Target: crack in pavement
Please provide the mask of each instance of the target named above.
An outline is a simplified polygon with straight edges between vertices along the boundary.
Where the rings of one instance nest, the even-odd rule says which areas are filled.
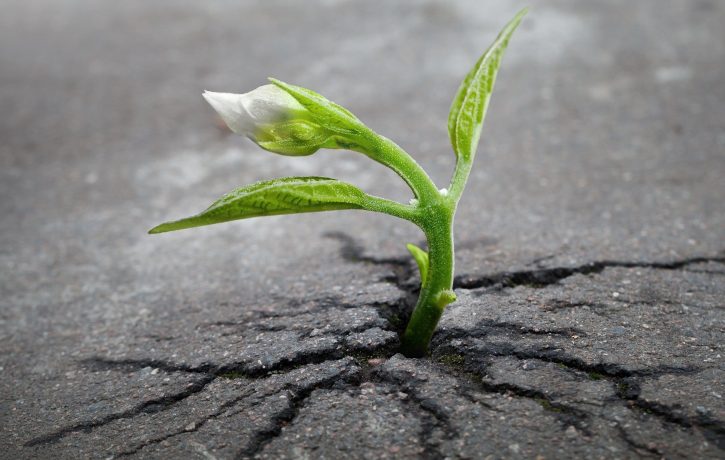
[[[286,362],[280,362],[280,365],[259,372],[257,368],[248,369],[244,364],[234,365],[215,365],[209,364],[193,367],[161,360],[142,359],[138,360],[111,360],[95,357],[81,362],[94,370],[123,369],[133,371],[149,367],[155,367],[168,372],[187,372],[205,376],[197,382],[191,383],[183,391],[145,401],[126,411],[110,414],[97,420],[84,421],[64,427],[52,432],[32,439],[25,443],[25,447],[30,447],[55,443],[69,435],[81,431],[89,431],[120,419],[132,418],[139,415],[160,412],[189,397],[202,391],[217,378],[246,378],[254,380],[268,378],[274,374],[287,373],[306,366],[337,360],[345,356],[377,357],[386,347],[367,354],[351,351],[345,348],[336,353],[310,353],[297,360]],[[157,441],[159,442],[182,433],[174,433]],[[228,408],[224,408],[217,416]]]
[[[499,343],[495,344],[487,344],[482,348],[477,346],[477,351],[490,356],[511,356],[522,360],[529,359],[536,359],[561,365],[588,373],[595,373],[609,377],[655,377],[667,374],[690,374],[700,372],[702,368],[665,366],[633,370],[629,370],[612,363],[588,363],[579,358],[567,354],[557,350],[541,349],[521,349],[512,343]],[[493,334],[485,330],[478,330],[474,333],[462,329],[452,328],[434,337],[434,348],[440,352],[450,346],[447,342],[456,339],[483,339]],[[506,329],[518,333],[517,327]],[[481,328],[486,328],[485,322],[482,323]],[[451,348],[451,351],[460,352],[455,348]]]
[[[289,404],[285,409],[273,415],[269,428],[261,430],[255,434],[252,440],[245,446],[238,451],[234,458],[238,460],[252,458],[258,454],[270,443],[276,438],[280,436],[284,427],[293,423],[298,416],[302,408],[313,392],[318,389],[328,389],[339,383],[343,383],[350,380],[350,377],[334,375],[308,386],[301,386],[293,384],[288,384],[282,391],[275,393],[278,394],[286,391],[292,396],[287,398]]]
[[[621,439],[625,441],[632,449],[640,455],[645,456],[643,455],[654,457],[659,459],[663,458],[662,452],[654,446],[647,446],[637,442],[631,438],[629,434],[625,428],[618,423],[617,422],[616,427],[620,435]]]
[[[430,416],[425,419],[419,418],[423,428],[419,436],[420,443],[427,447],[424,458],[437,459],[446,458],[440,450],[440,441],[435,440],[433,436],[436,429],[440,429],[443,433],[446,439],[454,439],[458,434],[457,430],[451,424],[448,414],[432,399],[423,397],[419,394],[414,385],[417,381],[413,380],[402,380],[393,375],[388,375],[381,372],[376,372],[372,374],[372,382],[387,383],[392,384],[407,394],[410,398],[406,398],[407,404],[414,404],[415,408]]]
[[[644,378],[652,378],[670,374],[680,375],[700,373],[702,368],[661,366],[646,369],[630,370],[608,363],[589,364],[578,358],[556,351],[548,350],[518,349],[514,344],[497,344],[475,347],[476,356],[472,359],[479,360],[486,356],[513,357],[520,360],[535,359],[560,365],[564,367],[609,380],[614,387],[616,396],[631,409],[637,409],[664,422],[671,423],[687,429],[697,428],[711,441],[721,449],[725,448],[725,423],[704,415],[694,418],[677,413],[676,409],[665,405],[640,399],[639,381]],[[573,415],[580,417],[586,412],[553,402],[548,396],[541,392],[508,383],[491,383],[480,380],[484,389],[498,393],[509,391],[519,396],[546,400],[553,407],[567,411],[571,409]],[[435,347],[434,354],[444,354],[448,352],[462,353],[461,349],[453,347],[446,342]],[[458,334],[457,338],[482,338],[488,334],[482,335]],[[472,372],[461,369],[456,373],[450,373],[453,377],[464,376]],[[441,342],[457,335],[451,334],[444,339],[439,338],[436,342]],[[476,381],[482,377],[474,372],[472,380]],[[463,352],[464,356],[470,354],[471,350]],[[577,425],[578,429],[584,428]]]
[[[73,433],[92,430],[117,420],[167,410],[175,404],[201,391],[218,378],[238,378],[261,379],[309,365],[318,364],[353,355],[358,362],[365,357],[392,356],[397,350],[397,344],[376,345],[363,353],[353,347],[341,347],[336,350],[303,351],[299,354],[281,359],[271,367],[261,368],[245,362],[226,364],[205,363],[195,366],[158,359],[109,359],[95,356],[81,362],[92,370],[123,370],[134,371],[149,367],[165,371],[198,374],[202,377],[180,392],[145,401],[126,411],[110,414],[97,420],[83,421],[27,441],[26,447],[52,444]],[[640,399],[636,379],[669,374],[687,374],[697,372],[701,369],[667,366],[632,370],[610,363],[589,363],[556,350],[521,349],[510,343],[477,347],[476,352],[488,356],[509,356],[521,359],[535,359],[558,364],[577,371],[596,374],[611,381],[616,388],[616,396],[631,408],[636,408],[663,421],[689,429],[697,428],[722,449],[725,432],[722,422],[704,416],[693,418],[677,413],[674,408]],[[668,262],[597,261],[574,267],[562,267],[495,273],[481,276],[463,275],[455,278],[454,287],[472,289],[489,287],[502,288],[520,286],[545,287],[577,274],[595,274],[611,267],[637,267],[668,270],[678,270],[693,264],[709,262],[725,263],[725,257],[694,257]],[[418,284],[410,282],[416,272],[409,258],[375,258],[364,255],[364,250],[352,237],[340,232],[325,235],[343,242],[341,252],[345,260],[392,266],[395,273],[394,279],[386,280],[395,283],[409,295],[401,301],[365,304],[376,309],[398,333],[402,333],[415,300]],[[485,382],[477,373],[451,371],[447,366],[446,374],[454,377],[464,389],[475,387],[489,393],[509,394],[534,400],[551,412],[566,426],[573,425],[587,434],[586,421],[591,414],[554,400],[544,392],[508,383]],[[282,433],[283,426],[294,422],[307,400],[315,389],[329,388],[346,380],[338,376],[331,376],[323,381],[307,386],[290,385],[279,392],[287,391],[291,396],[285,409],[273,415],[268,427],[256,433],[251,441],[237,452],[236,458],[248,458],[256,455]],[[446,413],[434,400],[418,394],[412,382],[402,381],[374,372],[367,372],[367,378],[394,385],[411,395],[409,403],[429,416],[422,420],[421,442],[429,448],[431,458],[441,458],[440,439],[435,440],[434,432],[439,429],[446,439],[453,439],[457,434]],[[540,329],[514,323],[485,320],[476,325],[474,330],[452,329],[437,333],[433,344],[434,353],[439,353],[450,347],[456,354],[465,352],[446,343],[454,339],[479,339],[504,332],[522,335],[585,336],[585,332],[574,328]],[[196,431],[209,421],[225,413],[249,395],[244,393],[217,407],[215,411],[196,422],[193,429],[164,434],[116,455],[127,456],[137,453],[146,447],[183,434]],[[333,297],[319,298],[314,309],[288,313],[258,312],[260,319],[293,317],[318,312],[332,307],[353,308],[359,305],[348,305]],[[641,445],[626,437],[626,432],[622,438],[633,448],[660,456],[659,450]],[[241,321],[209,323],[198,327],[244,325]],[[580,305],[556,303],[553,308],[575,307]],[[473,402],[471,395],[464,392],[460,394]],[[347,334],[334,334],[343,337]]]
[[[229,409],[247,397],[254,391],[249,390],[230,400],[225,402],[219,406],[218,410],[192,423],[194,424],[192,429],[184,429],[144,441],[132,449],[115,454],[114,457],[122,457],[134,455],[149,446],[163,442],[171,438],[187,433],[191,433],[198,430],[209,421],[222,415]]]
[[[641,393],[638,380],[632,379],[628,379],[619,381],[616,393],[619,398],[626,402],[630,408],[636,408],[649,415],[655,416],[660,419],[687,429],[698,428],[708,440],[712,441],[718,448],[725,449],[725,423],[711,417],[705,415],[701,415],[697,417],[689,417],[678,412],[676,408],[652,401],[647,401],[640,398]]]
[[[694,257],[666,262],[622,261],[610,260],[596,261],[572,267],[557,267],[509,272],[501,272],[480,276],[464,274],[454,277],[454,288],[474,289],[483,288],[503,288],[521,286],[540,288],[555,284],[562,280],[578,274],[586,275],[600,273],[607,268],[621,267],[626,268],[647,268],[667,270],[677,270],[693,264],[713,262],[720,263],[725,263],[725,257]]]
[[[175,404],[193,395],[202,391],[212,382],[217,378],[214,376],[205,376],[204,378],[196,382],[190,384],[182,391],[145,401],[130,409],[122,412],[110,414],[98,420],[81,422],[32,439],[25,443],[25,447],[29,447],[52,444],[73,433],[81,431],[89,431],[117,420],[131,418],[143,414],[154,413],[166,410]]]
[[[457,366],[447,365],[439,361],[432,361],[433,365],[444,373],[453,377],[457,380],[464,391],[459,391],[460,394],[477,403],[481,402],[472,398],[467,392],[472,386],[485,392],[506,395],[513,395],[520,398],[530,399],[542,406],[544,410],[551,412],[562,425],[563,430],[572,425],[588,436],[592,435],[585,422],[592,414],[556,401],[543,392],[531,388],[527,388],[511,383],[494,383],[485,380],[479,373],[466,369],[464,365]]]

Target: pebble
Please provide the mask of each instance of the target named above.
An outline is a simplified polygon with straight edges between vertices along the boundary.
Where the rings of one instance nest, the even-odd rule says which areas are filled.
[[[570,425],[565,431],[565,435],[570,438],[572,438],[578,436],[578,432],[576,428],[572,425]]]

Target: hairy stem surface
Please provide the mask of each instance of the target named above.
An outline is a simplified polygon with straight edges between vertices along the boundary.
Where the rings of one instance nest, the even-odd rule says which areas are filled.
[[[437,204],[431,206],[425,214],[429,217],[420,225],[426,235],[428,243],[429,265],[425,282],[414,310],[402,339],[402,352],[408,357],[421,357],[427,354],[430,341],[446,305],[456,300],[452,288],[454,269],[454,246],[452,228],[455,209],[455,204],[445,199],[439,199]]]

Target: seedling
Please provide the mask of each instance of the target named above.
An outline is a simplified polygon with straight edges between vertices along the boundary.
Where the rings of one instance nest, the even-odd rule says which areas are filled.
[[[393,170],[408,184],[414,196],[407,205],[367,194],[351,184],[324,177],[289,177],[260,182],[237,189],[219,199],[197,215],[154,227],[149,233],[160,233],[248,218],[263,216],[348,209],[360,209],[384,213],[407,220],[417,225],[427,237],[428,252],[412,244],[406,245],[420,269],[421,281],[420,295],[402,339],[402,351],[409,356],[425,356],[431,338],[445,307],[457,299],[452,287],[454,270],[454,250],[452,229],[455,211],[473,164],[482,126],[500,63],[511,36],[527,11],[523,9],[509,22],[464,79],[453,101],[448,120],[448,131],[457,162],[450,186],[439,190],[426,173],[410,155],[392,141],[374,132],[349,111],[313,91],[276,80],[245,94],[204,92],[204,97],[220,115],[233,132],[247,136],[265,150],[283,155],[298,156],[310,155],[323,148],[352,150],[361,153]]]

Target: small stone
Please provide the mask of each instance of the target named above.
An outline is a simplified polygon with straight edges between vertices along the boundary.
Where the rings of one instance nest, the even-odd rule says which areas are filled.
[[[187,431],[192,431],[196,428],[196,424],[193,422],[184,427],[184,430]]]
[[[578,436],[578,432],[576,428],[572,425],[570,425],[565,431],[565,435],[570,438],[574,438],[574,437]]]

